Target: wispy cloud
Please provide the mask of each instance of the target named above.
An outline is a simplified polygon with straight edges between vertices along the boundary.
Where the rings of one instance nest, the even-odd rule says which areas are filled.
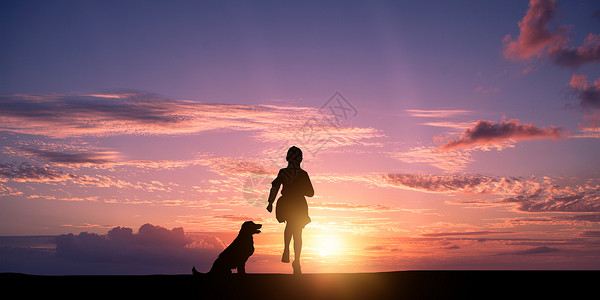
[[[476,92],[482,94],[496,94],[500,92],[500,89],[496,87],[487,86],[478,86],[473,90]]]
[[[515,232],[503,231],[495,231],[483,230],[481,231],[474,231],[452,232],[444,232],[428,233],[422,234],[422,236],[429,237],[439,237],[458,236],[476,236],[485,235],[502,234],[513,233]]]
[[[458,109],[450,110],[411,110],[406,110],[411,117],[423,118],[432,119],[439,119],[425,122],[418,123],[421,125],[436,127],[447,128],[451,129],[451,131],[462,130],[472,126],[475,122],[461,120],[462,117],[473,114],[475,112],[468,110],[456,110]]]
[[[495,177],[491,176],[458,174],[447,175],[425,174],[384,174],[382,175],[373,175],[369,177],[373,182],[381,187],[393,187],[431,193],[464,194],[479,194],[492,196],[490,200],[479,200],[491,205],[514,205],[519,212],[600,212],[600,185],[591,183],[582,184],[562,183],[560,179],[545,178],[535,178]],[[455,204],[471,204],[458,199]],[[590,217],[591,221],[596,220],[598,216]]]
[[[472,122],[459,122],[441,121],[438,121],[434,122],[428,122],[418,123],[421,125],[425,125],[429,126],[438,127],[449,128],[457,130],[463,130],[468,128],[474,125],[474,123]]]
[[[348,203],[326,202],[317,202],[311,201],[310,205],[311,209],[315,208],[316,209],[323,209],[343,211],[362,212],[385,212],[396,211],[400,209],[390,207],[385,205],[371,204],[354,204]]]
[[[389,156],[406,163],[422,163],[431,165],[445,171],[460,171],[466,168],[469,163],[473,161],[471,153],[462,149],[454,151],[450,150],[441,150],[435,146],[420,146],[416,147],[412,147],[406,151],[389,152]]]
[[[129,135],[156,135],[189,134],[207,131],[222,130],[251,131],[254,137],[262,141],[272,142],[284,139],[299,138],[308,120],[315,119],[322,119],[322,113],[316,108],[293,106],[209,104],[186,100],[172,100],[148,93],[136,92],[123,92],[112,94],[75,95],[9,95],[0,97],[0,129],[12,132],[28,134],[43,135],[56,138],[90,136]],[[358,143],[363,139],[381,136],[377,129],[369,128],[347,127],[320,121],[318,125],[319,130],[331,133],[331,142],[326,146],[335,147]],[[315,125],[311,125],[308,129],[316,129]]]
[[[408,112],[410,116],[416,117],[437,118],[445,118],[468,114],[472,113],[472,111],[466,110],[418,110],[414,109],[412,110],[406,110],[406,112]]]
[[[239,175],[245,176],[253,174],[256,175],[269,175],[276,174],[278,170],[272,165],[266,165],[256,160],[243,159],[226,157],[213,157],[205,156],[195,161],[199,164],[209,167],[209,169],[218,174],[226,176]]]
[[[88,165],[107,164],[112,163],[119,159],[120,155],[118,152],[105,150],[106,151],[83,151],[73,152],[59,151],[44,149],[39,149],[24,147],[17,148],[17,153],[25,157],[29,156],[47,161],[52,163],[66,165]]]
[[[88,187],[113,188],[141,190],[150,192],[159,191],[167,191],[171,188],[158,181],[144,182],[139,181],[133,182],[121,179],[115,176],[98,174],[91,175],[85,174],[77,174],[73,172],[65,172],[52,166],[39,166],[26,163],[0,163],[0,181],[6,182],[10,181],[27,183],[66,184],[74,184],[79,186]],[[95,198],[78,198],[80,200],[87,200]],[[71,200],[75,198],[63,198],[65,200]]]
[[[499,179],[487,176],[469,175],[447,175],[425,174],[386,174],[373,176],[373,179],[379,182],[384,186],[395,187],[426,192],[439,193],[489,193],[497,191],[498,187],[501,183]]]

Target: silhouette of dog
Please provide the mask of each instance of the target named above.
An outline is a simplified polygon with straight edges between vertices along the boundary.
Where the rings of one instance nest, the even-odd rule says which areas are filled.
[[[227,275],[232,273],[231,270],[236,268],[238,274],[245,274],[245,263],[254,252],[253,235],[262,232],[258,229],[262,228],[262,224],[257,224],[251,221],[245,221],[242,225],[238,235],[234,240],[218,257],[214,262],[208,274],[217,275]],[[194,275],[199,275],[200,273],[193,267],[192,271]]]

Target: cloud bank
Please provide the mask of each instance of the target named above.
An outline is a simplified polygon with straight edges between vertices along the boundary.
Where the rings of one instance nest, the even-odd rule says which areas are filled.
[[[78,234],[67,234],[56,237],[56,257],[69,261],[97,264],[102,267],[98,270],[84,270],[89,273],[104,272],[104,270],[128,270],[131,274],[146,273],[148,269],[154,269],[178,273],[189,273],[191,266],[195,265],[201,270],[209,268],[212,262],[223,248],[222,242],[214,237],[209,237],[195,242],[185,234],[183,228],[174,228],[170,230],[163,227],[150,224],[143,224],[135,234],[131,228],[121,227],[112,228],[106,235],[99,235],[94,233],[82,232]]]

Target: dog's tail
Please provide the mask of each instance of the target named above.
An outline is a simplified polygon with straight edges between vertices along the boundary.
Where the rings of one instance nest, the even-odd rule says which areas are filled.
[[[195,276],[199,276],[203,274],[199,272],[195,269],[195,268],[194,266],[192,269],[192,274]]]

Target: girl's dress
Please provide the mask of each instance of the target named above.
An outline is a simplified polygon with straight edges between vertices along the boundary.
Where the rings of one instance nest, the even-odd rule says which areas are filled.
[[[282,184],[283,188],[281,192],[282,196],[277,200],[276,207],[276,218],[280,223],[285,222],[303,227],[307,224],[311,222],[308,212],[308,207],[307,202],[304,196],[312,197],[315,194],[307,172],[299,168],[285,168],[280,170],[277,176],[272,183],[273,188],[278,190]]]

